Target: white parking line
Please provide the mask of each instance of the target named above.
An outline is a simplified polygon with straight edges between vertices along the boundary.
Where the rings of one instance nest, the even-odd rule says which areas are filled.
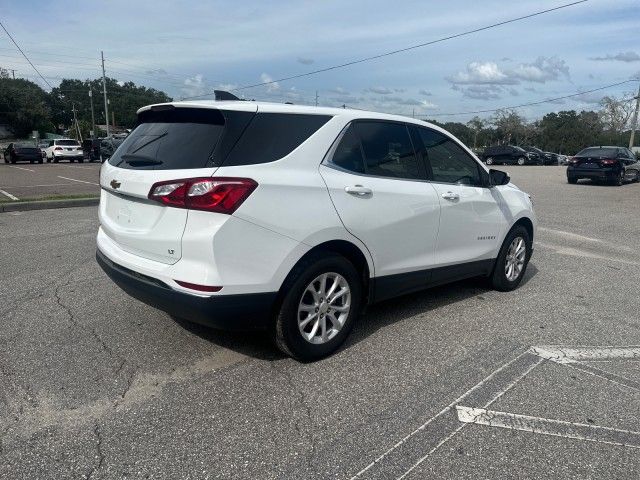
[[[35,173],[35,171],[27,168],[14,166],[10,165],[7,165],[11,168],[14,168],[26,171],[33,172]]]
[[[462,406],[456,406],[458,419],[465,424],[469,423],[494,427],[503,428],[553,436],[634,448],[640,448],[640,432],[598,426],[516,414]]]
[[[75,179],[62,176],[58,176],[58,178],[62,178],[63,179],[81,183],[83,183],[98,186],[100,185],[98,183],[90,182],[82,180]]]
[[[531,352],[543,358],[562,364],[583,361],[598,361],[623,360],[640,360],[640,346],[608,347],[571,347],[555,346],[536,346],[531,348]]]
[[[0,193],[6,196],[12,200],[16,201],[19,200],[18,198],[11,194],[3,190],[0,190]]]
[[[0,188],[28,188],[45,187],[56,186],[60,186],[71,185],[67,183],[59,183],[57,184],[51,184],[31,185],[18,185],[4,186]]]

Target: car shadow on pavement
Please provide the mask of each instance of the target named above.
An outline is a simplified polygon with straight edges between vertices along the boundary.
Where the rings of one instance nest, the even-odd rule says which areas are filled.
[[[423,314],[435,309],[480,296],[492,290],[486,278],[476,277],[402,296],[379,303],[368,308],[366,313],[359,318],[344,345],[339,348],[338,352],[347,349],[363,340],[380,329],[419,314]],[[281,360],[288,357],[277,349],[267,332],[235,332],[223,331],[190,322],[173,316],[174,321],[187,331],[220,347],[254,358],[267,361]],[[525,286],[539,271],[531,262],[519,287]]]

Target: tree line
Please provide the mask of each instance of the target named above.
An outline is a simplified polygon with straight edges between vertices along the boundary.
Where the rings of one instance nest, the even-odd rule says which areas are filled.
[[[446,129],[475,150],[498,144],[534,145],[546,151],[573,155],[586,146],[595,145],[628,145],[630,132],[630,120],[634,105],[631,97],[604,97],[596,110],[564,110],[546,114],[540,120],[528,121],[514,110],[499,110],[492,117],[485,119],[476,116],[466,123],[430,121]],[[102,91],[102,79],[87,80],[65,79],[49,93],[30,80],[10,78],[7,71],[0,67],[0,125],[6,125],[17,138],[27,137],[33,131],[62,133],[73,125],[73,110],[74,106],[83,137],[87,137],[91,128],[91,103],[92,99],[96,124],[112,123],[114,118],[105,119]],[[132,129],[136,122],[136,110],[145,105],[172,101],[166,93],[129,82],[123,83],[111,78],[106,79],[109,102],[109,116],[115,118],[116,125]],[[640,135],[636,135],[636,144],[640,143]],[[91,90],[93,99],[88,95]]]
[[[114,119],[117,126],[128,128],[134,128],[136,121],[136,111],[142,106],[155,103],[168,102],[172,100],[166,93],[155,89],[137,85],[131,81],[123,83],[111,78],[105,78],[109,102],[108,107],[110,119],[106,119],[102,92],[103,87],[101,78],[92,80],[64,79],[51,92],[47,92],[34,82],[24,79],[15,79],[9,78],[8,72],[0,68],[0,125],[5,125],[18,138],[29,136],[32,131],[62,133],[74,125],[74,108],[83,137],[87,137],[92,127],[91,102],[93,103],[95,121],[96,125],[113,124]]]
[[[506,144],[519,145],[532,145],[547,151],[571,155],[588,146],[599,145],[607,145],[628,146],[631,130],[631,121],[634,104],[633,99],[626,96],[621,98],[605,97],[600,101],[597,111],[583,110],[579,112],[575,110],[564,110],[546,114],[541,119],[529,122],[514,110],[500,110],[487,120],[476,116],[466,123],[429,121],[438,125],[454,134],[467,145],[478,150],[491,145]],[[640,146],[640,138],[636,135],[635,144]]]

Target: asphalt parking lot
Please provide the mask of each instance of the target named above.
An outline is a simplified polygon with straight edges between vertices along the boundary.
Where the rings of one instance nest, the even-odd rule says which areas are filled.
[[[539,221],[534,254],[521,288],[508,294],[489,290],[481,280],[469,280],[392,300],[370,308],[340,352],[322,361],[304,365],[280,355],[264,336],[223,333],[178,321],[132,299],[115,287],[94,262],[97,207],[0,213],[0,478],[94,478],[283,478],[401,478],[474,479],[478,478],[635,479],[640,477],[640,337],[639,293],[640,184],[612,187],[589,184],[567,185],[562,167],[502,167],[511,173],[514,182],[532,195]],[[55,175],[97,182],[97,165],[34,165],[54,169]]]
[[[83,196],[100,196],[99,179],[100,163],[78,163],[62,162],[57,164],[53,163],[34,164],[26,163],[8,164],[0,162],[0,202],[22,200],[33,200],[52,197]]]

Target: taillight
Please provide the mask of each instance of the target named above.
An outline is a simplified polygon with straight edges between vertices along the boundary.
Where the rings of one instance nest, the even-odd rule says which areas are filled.
[[[613,159],[602,159],[601,161],[600,159],[600,164],[604,166],[609,166],[617,164],[617,160]]]
[[[63,150],[63,148],[58,146],[59,147],[55,147],[54,150],[59,151],[59,150]]]
[[[232,214],[259,185],[254,180],[246,178],[224,177],[205,177],[201,178],[182,179],[158,182],[153,185],[148,195],[150,199],[172,207],[207,211],[228,214]]]

